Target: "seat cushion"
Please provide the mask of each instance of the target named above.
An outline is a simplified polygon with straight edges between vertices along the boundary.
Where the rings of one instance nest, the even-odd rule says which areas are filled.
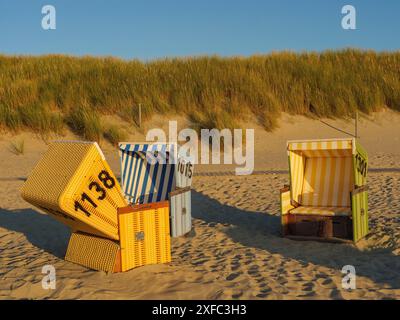
[[[291,210],[290,211],[291,214],[298,214],[315,215],[336,216],[350,216],[351,214],[351,208],[349,207],[324,207],[318,206],[320,207],[312,206],[300,206]]]

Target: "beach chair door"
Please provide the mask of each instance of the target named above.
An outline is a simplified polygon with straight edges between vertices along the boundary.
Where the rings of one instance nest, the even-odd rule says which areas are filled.
[[[191,192],[190,187],[186,187],[177,190],[170,193],[170,203],[171,233],[172,237],[178,237],[183,235],[191,231],[192,227],[191,204]]]
[[[352,207],[353,229],[353,238],[354,242],[358,241],[364,237],[369,233],[368,216],[368,195],[366,190],[358,192],[357,191],[352,193]]]

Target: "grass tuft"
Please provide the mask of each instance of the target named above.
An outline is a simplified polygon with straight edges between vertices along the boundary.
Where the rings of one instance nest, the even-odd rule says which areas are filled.
[[[9,149],[13,154],[18,155],[23,155],[25,152],[25,142],[22,138],[21,140],[11,142],[9,148]]]
[[[104,138],[109,141],[109,142],[115,146],[119,144],[117,143],[120,142],[126,139],[126,133],[116,125],[112,125],[108,127],[103,134]]]
[[[81,136],[85,139],[91,141],[95,141],[100,142],[103,131],[100,120],[99,115],[93,110],[87,107],[79,107],[71,110],[66,118],[66,121],[70,128],[77,134]]]

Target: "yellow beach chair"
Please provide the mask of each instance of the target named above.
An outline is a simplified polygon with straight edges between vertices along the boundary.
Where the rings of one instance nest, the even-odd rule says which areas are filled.
[[[169,201],[162,201],[143,205],[129,206],[125,199],[120,186],[97,143],[93,142],[71,141],[59,141],[51,143],[47,151],[31,173],[21,189],[21,196],[28,202],[71,228],[72,234],[69,242],[65,259],[92,269],[108,272],[120,272],[148,264],[163,263],[171,261],[171,256],[169,214]]]
[[[355,139],[326,139],[320,140],[288,141],[287,148],[289,164],[290,184],[281,190],[281,207],[283,236],[294,239],[303,240],[322,240],[340,242],[352,241],[356,242],[368,234],[368,199],[366,182],[368,161],[367,153]]]
[[[75,231],[79,231],[115,240],[119,240],[118,218],[117,209],[127,205],[118,182],[107,162],[102,151],[96,142],[70,141],[57,141],[50,144],[48,149],[29,176],[21,190],[22,198],[52,216],[59,221],[69,226]]]

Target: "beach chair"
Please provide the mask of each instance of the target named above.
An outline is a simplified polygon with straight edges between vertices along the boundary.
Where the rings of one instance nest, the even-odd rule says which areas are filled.
[[[68,141],[56,141],[51,144],[22,187],[21,194],[22,198],[75,230],[115,240],[119,239],[117,208],[128,205],[123,195],[117,179],[106,161],[102,151],[96,142]]]
[[[337,242],[357,242],[368,234],[369,230],[368,223],[368,188],[366,183],[367,175],[368,157],[366,152],[356,139],[326,139],[320,140],[287,141],[290,184],[281,189],[281,219],[283,236],[293,239],[304,240],[321,240]]]
[[[24,199],[61,222],[71,227],[72,231],[66,254],[65,260],[85,266],[92,269],[108,272],[118,272],[149,264],[171,262],[170,244],[169,201],[162,201],[144,206],[136,205],[128,205],[117,180],[97,143],[93,142],[71,141],[61,141],[50,144],[49,148],[27,179],[22,188],[21,193]]]
[[[126,198],[131,204],[140,204],[155,203],[161,201],[169,201],[170,205],[170,228],[172,237],[182,236],[190,231],[192,227],[191,208],[191,185],[193,174],[193,163],[186,157],[180,154],[177,144],[161,143],[139,143],[121,142],[119,145],[119,152],[121,163],[121,185]]]

